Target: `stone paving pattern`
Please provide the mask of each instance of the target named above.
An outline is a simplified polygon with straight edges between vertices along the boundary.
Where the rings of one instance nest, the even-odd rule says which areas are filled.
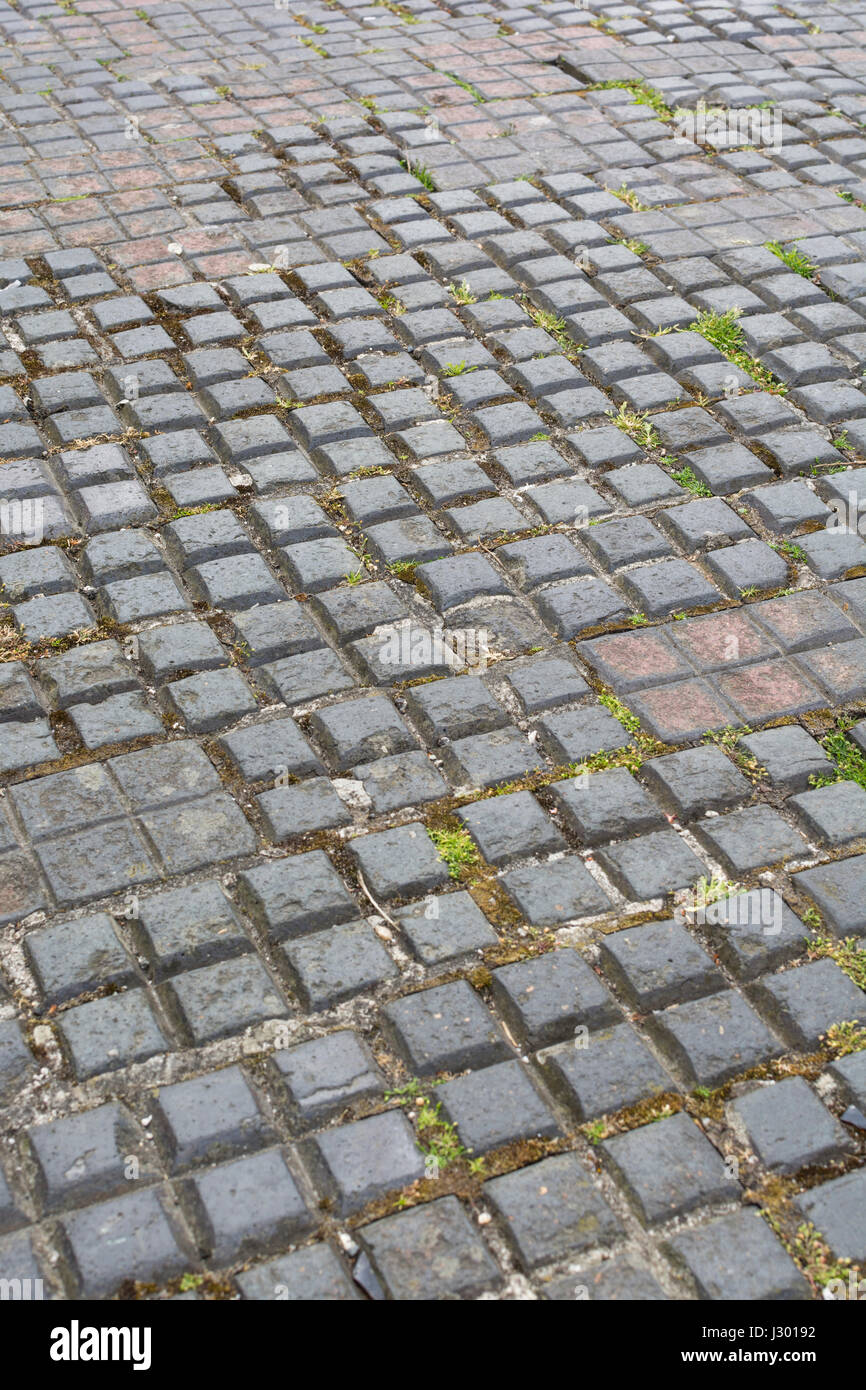
[[[866,1268],[866,1053],[839,1044],[866,1021],[861,952],[866,934],[866,793],[856,778],[816,787],[837,768],[820,741],[843,714],[850,757],[866,739],[866,542],[826,522],[866,478],[866,4],[716,0],[267,3],[263,0],[5,0],[0,5],[0,492],[8,516],[42,505],[42,544],[3,539],[0,790],[0,1277],[41,1277],[50,1297],[801,1299],[819,1297],[827,1260]],[[777,147],[676,138],[674,111],[704,103],[780,114]],[[757,380],[690,327],[702,312],[734,309]],[[487,635],[487,665],[460,670],[422,636],[442,627]],[[748,889],[682,921],[672,895],[706,878]],[[429,832],[449,831],[465,857],[451,872]],[[801,252],[813,269],[798,275],[767,244]],[[468,1152],[436,1171],[429,1158],[458,1143]],[[390,662],[382,653],[388,627],[408,639]]]

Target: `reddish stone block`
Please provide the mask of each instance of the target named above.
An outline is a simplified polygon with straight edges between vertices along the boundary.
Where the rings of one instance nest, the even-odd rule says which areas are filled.
[[[631,698],[630,706],[648,730],[657,738],[666,743],[693,742],[706,732],[720,730],[737,722],[734,711],[705,680],[695,679],[687,681],[680,681],[646,690]]]
[[[770,719],[788,714],[797,714],[827,705],[826,697],[787,660],[779,659],[761,663],[721,676],[718,680],[718,687],[722,694],[734,707],[743,720],[750,725],[760,724]]]
[[[670,635],[676,646],[702,671],[715,671],[762,658],[769,658],[777,654],[777,648],[742,610],[728,610],[678,622],[672,627]]]
[[[838,606],[824,594],[814,590],[789,595],[751,606],[750,614],[760,622],[785,651],[794,652],[856,638],[861,635],[841,612]]]
[[[587,662],[594,667],[602,679],[610,684],[618,691],[630,691],[692,675],[694,671],[680,653],[676,651],[664,632],[630,632],[606,636],[581,643],[577,649]]]
[[[803,654],[800,661],[832,699],[833,703],[845,703],[863,698],[866,694],[866,638]]]

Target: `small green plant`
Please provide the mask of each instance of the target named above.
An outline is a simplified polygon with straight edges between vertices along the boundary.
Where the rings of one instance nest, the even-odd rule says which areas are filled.
[[[642,448],[658,448],[661,441],[648,416],[648,411],[635,411],[623,403],[616,412],[607,412],[608,417],[616,427],[626,433]]]
[[[847,431],[843,431],[831,440],[831,444],[838,450],[848,450],[852,448],[849,436]]]
[[[703,908],[714,903],[732,896],[738,895],[742,890],[734,883],[717,874],[711,877],[703,876],[697,880],[694,890],[695,899]]]
[[[847,1056],[866,1049],[866,1028],[854,1021],[844,1021],[831,1025],[827,1032],[825,1039],[834,1052],[836,1056]]]
[[[610,692],[604,691],[599,696],[599,703],[605,706],[633,737],[642,731],[640,722],[637,716],[620,700]]]
[[[467,282],[464,280],[459,283],[452,282],[449,287],[450,292],[457,303],[464,305],[470,305],[476,303],[476,298]]]
[[[538,431],[532,436],[530,438],[529,442],[539,442],[548,441],[550,437],[549,434],[543,431]]]
[[[814,280],[818,272],[818,266],[810,260],[804,253],[793,247],[786,250],[779,241],[770,241],[765,244],[767,250],[777,257],[793,272],[807,279]]]
[[[358,570],[347,573],[345,576],[345,581],[350,585],[356,585],[362,582],[365,576],[363,570]]]
[[[624,183],[616,189],[607,189],[634,211],[649,211],[649,205],[643,204],[640,200],[636,192]]]
[[[671,474],[673,480],[697,497],[709,498],[713,496],[712,490],[699,480],[690,466],[685,466]]]
[[[584,1128],[584,1132],[589,1142],[594,1145],[599,1144],[605,1138],[607,1130],[606,1124],[604,1120],[598,1120],[588,1123]]]
[[[807,555],[805,551],[788,538],[784,538],[776,541],[770,542],[771,548],[782,554],[791,561],[801,562],[807,560]]]
[[[631,252],[637,256],[641,256],[648,252],[649,248],[646,243],[636,238],[623,239],[622,245]]]
[[[866,991],[866,945],[853,936],[840,940],[823,935],[819,935],[808,942],[808,953],[811,959],[830,958],[862,989]]]
[[[432,175],[427,167],[421,164],[416,164],[408,159],[400,161],[404,168],[415,178],[429,191],[436,191],[436,186]]]
[[[672,108],[666,103],[662,94],[648,83],[642,80],[609,80],[591,85],[590,90],[621,89],[630,93],[635,103],[650,106],[661,119],[668,120],[674,115]],[[610,22],[600,15],[598,27],[604,27]]]
[[[437,849],[439,857],[446,864],[450,877],[457,879],[461,878],[464,869],[479,863],[479,854],[468,832],[462,829],[431,829],[427,832]]]
[[[775,376],[747,351],[743,331],[738,321],[742,311],[735,306],[722,313],[715,311],[705,311],[689,326],[690,330],[700,334],[734,364],[739,367],[761,385],[763,389],[776,394],[785,394],[787,389]]]
[[[563,355],[572,360],[582,351],[585,345],[576,342],[570,334],[566,324],[564,318],[552,312],[537,308],[528,298],[523,297],[523,306],[536,325],[553,337]]]
[[[797,1258],[810,1282],[818,1288],[824,1288],[832,1281],[847,1281],[851,1261],[847,1258],[835,1259],[826,1243],[811,1223],[805,1223],[798,1227],[792,1246],[791,1253]]]
[[[383,292],[378,298],[378,302],[385,311],[395,316],[401,316],[405,311],[405,306],[391,294],[387,292]]]
[[[182,1292],[192,1291],[199,1288],[203,1284],[204,1276],[198,1273],[186,1272],[181,1277],[179,1283],[179,1290]]]
[[[834,765],[833,775],[809,779],[811,784],[817,787],[830,785],[843,780],[851,780],[866,790],[866,756],[846,736],[853,723],[849,717],[840,717],[834,727],[821,740],[822,746]]]
[[[635,613],[629,616],[628,622],[631,626],[635,627],[647,625],[648,621],[647,617],[641,613]]]
[[[387,567],[389,572],[399,578],[410,578],[414,574],[417,562],[404,560],[391,562]]]
[[[444,75],[457,85],[470,94],[475,102],[479,104],[485,103],[486,99],[481,91],[469,81],[458,76],[454,73],[450,71],[445,71]]]
[[[477,370],[477,366],[469,366],[464,359],[458,362],[446,364],[441,373],[442,377],[454,377],[462,375],[472,371]]]

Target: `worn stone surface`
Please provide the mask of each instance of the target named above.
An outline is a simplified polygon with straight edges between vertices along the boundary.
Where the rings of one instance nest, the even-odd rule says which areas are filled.
[[[866,349],[866,11],[863,4],[525,4],[287,4],[18,0],[0,16],[4,177],[0,202],[0,579],[5,639],[0,667],[0,1276],[45,1278],[47,1297],[403,1299],[539,1298],[769,1300],[821,1295],[753,1207],[772,1182],[809,1180],[789,1197],[838,1257],[863,1261],[863,1138],[843,1108],[865,1108],[861,1052],[844,1050],[866,1019],[861,950],[866,939],[866,399],[860,375]],[[728,134],[698,124],[724,101]],[[729,1177],[730,1153],[748,1155],[748,1182]],[[177,1276],[197,1271],[217,1279],[181,1292]]]

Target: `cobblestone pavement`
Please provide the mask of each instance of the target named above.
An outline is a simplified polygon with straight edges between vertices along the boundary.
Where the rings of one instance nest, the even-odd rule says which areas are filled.
[[[43,1279],[46,1297],[304,1298],[799,1299],[853,1295],[866,1254],[866,553],[857,525],[866,474],[866,3],[717,1],[268,3],[264,0],[8,0],[0,5],[0,492],[2,601],[0,875],[0,1279]]]

